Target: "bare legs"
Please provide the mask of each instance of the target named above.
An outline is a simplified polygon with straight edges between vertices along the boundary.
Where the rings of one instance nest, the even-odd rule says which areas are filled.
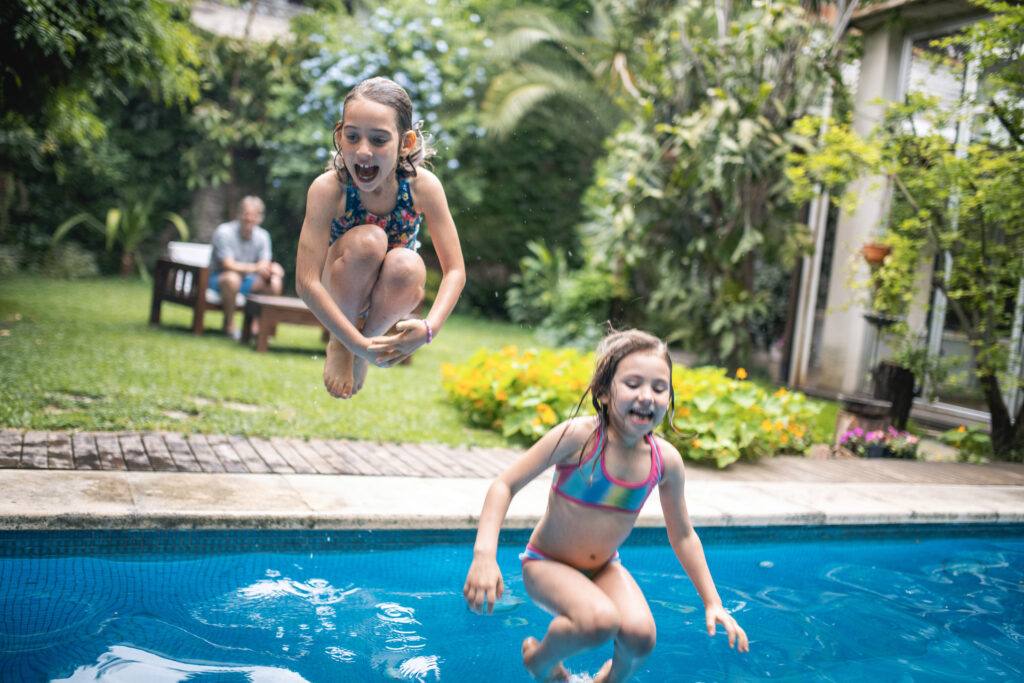
[[[555,615],[542,641],[527,637],[522,646],[524,665],[533,677],[542,681],[560,681],[568,679],[568,673],[562,664],[564,659],[614,638],[614,657],[605,663],[594,679],[595,683],[615,683],[628,680],[642,665],[654,647],[656,639],[655,624],[644,596],[628,571],[619,563],[610,563],[592,580],[568,565],[552,561],[532,561],[525,564],[523,570],[524,583],[528,593],[537,604]]]
[[[236,297],[241,288],[244,276],[236,271],[223,271],[220,276],[218,284],[222,299],[221,304],[224,315],[224,330],[226,334],[231,335],[235,334],[235,327]],[[273,295],[281,295],[284,271],[282,266],[277,263],[271,263],[269,278],[261,277],[254,283],[251,289],[252,293],[259,293]]]
[[[221,305],[224,316],[224,333],[232,337],[236,335],[235,323],[236,297],[241,287],[242,277],[238,272],[232,271],[225,271],[221,273],[218,283],[221,296]]]
[[[364,225],[353,228],[340,237],[330,249],[323,275],[323,282],[344,315],[368,338],[383,334],[396,322],[415,308],[422,298],[425,279],[425,267],[420,257],[412,250],[401,248],[388,251],[386,233],[377,226]],[[324,371],[324,383],[329,393],[336,398],[349,398],[357,393],[364,384],[368,366],[367,358],[352,352],[333,336],[328,343]],[[365,319],[359,316],[365,310]]]

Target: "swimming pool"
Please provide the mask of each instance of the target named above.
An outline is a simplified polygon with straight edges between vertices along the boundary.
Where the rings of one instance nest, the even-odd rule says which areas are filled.
[[[460,592],[471,554],[471,531],[79,531],[0,533],[0,681],[253,681],[526,681],[518,646],[527,635],[541,636],[550,618],[526,599],[516,559],[528,532],[504,531],[499,557],[508,592],[496,615],[485,617],[468,612]],[[706,636],[700,602],[665,541],[663,529],[636,529],[621,554],[647,595],[659,629],[657,648],[636,681],[871,680],[1020,680],[1024,673],[1024,525],[707,528],[699,530],[722,597],[751,637],[751,652],[741,655],[729,650],[724,635]],[[611,653],[610,645],[566,663],[584,681]]]

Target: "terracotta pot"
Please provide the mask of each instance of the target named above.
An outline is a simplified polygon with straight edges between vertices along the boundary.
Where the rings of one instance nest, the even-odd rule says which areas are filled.
[[[865,259],[869,264],[877,266],[882,264],[885,257],[891,253],[891,246],[874,243],[867,243],[862,248],[862,252]]]

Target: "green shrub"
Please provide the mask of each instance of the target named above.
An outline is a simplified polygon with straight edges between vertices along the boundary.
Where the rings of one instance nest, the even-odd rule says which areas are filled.
[[[986,461],[993,453],[990,436],[980,427],[976,425],[968,427],[963,426],[946,431],[939,436],[940,441],[952,446],[955,450],[959,460],[964,461],[978,463]]]
[[[602,268],[587,266],[577,269],[569,269],[567,252],[559,248],[549,249],[544,242],[534,241],[527,245],[532,254],[520,260],[520,273],[512,277],[513,287],[508,291],[507,302],[509,314],[513,321],[537,326],[538,335],[545,342],[557,346],[570,344],[584,348],[592,348],[608,332],[603,323],[611,318],[614,305],[629,295],[617,277]]]
[[[506,437],[516,435],[532,440],[542,436],[554,425],[572,415],[589,380],[593,367],[593,353],[583,355],[575,350],[549,351],[520,350],[515,346],[508,346],[496,353],[481,349],[465,363],[457,365],[449,363],[441,366],[443,389],[472,425],[501,430]]]
[[[50,278],[70,280],[98,276],[100,272],[95,254],[74,243],[59,243],[50,248],[43,256],[36,269],[40,274]]]
[[[727,378],[725,369],[712,367],[678,369],[673,378],[676,408],[673,424],[679,433],[662,429],[663,434],[689,460],[713,460],[718,467],[724,467],[741,458],[752,459],[783,453],[804,453],[812,442],[809,426],[819,409],[802,394],[781,388],[773,393],[746,380],[746,371],[740,367],[736,379]]]
[[[20,268],[22,257],[22,248],[18,245],[0,245],[0,277],[10,276],[18,272]]]
[[[725,369],[710,367],[686,368],[676,367],[673,379],[675,395],[674,433],[663,424],[659,432],[677,447],[686,459],[713,461],[721,468],[741,458],[752,459],[782,453],[802,453],[813,443],[810,425],[820,409],[802,394],[781,389],[772,392],[745,380],[746,373],[741,368],[736,379],[727,377]],[[593,353],[581,354],[575,350],[549,351],[520,350],[512,345],[496,353],[481,349],[462,365],[442,365],[443,389],[472,425],[500,429],[504,435],[535,439],[579,410],[584,414],[591,412],[589,401],[581,407],[580,400],[593,372]]]

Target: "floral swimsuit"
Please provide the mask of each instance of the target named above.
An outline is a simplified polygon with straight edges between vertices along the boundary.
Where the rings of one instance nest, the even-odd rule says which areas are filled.
[[[403,247],[416,250],[420,244],[417,238],[423,214],[416,211],[413,204],[408,179],[400,177],[396,205],[389,214],[378,216],[367,211],[362,205],[358,188],[350,183],[346,189],[346,209],[345,214],[332,220],[330,244],[352,228],[359,225],[376,225],[385,230],[388,238],[388,250]]]

